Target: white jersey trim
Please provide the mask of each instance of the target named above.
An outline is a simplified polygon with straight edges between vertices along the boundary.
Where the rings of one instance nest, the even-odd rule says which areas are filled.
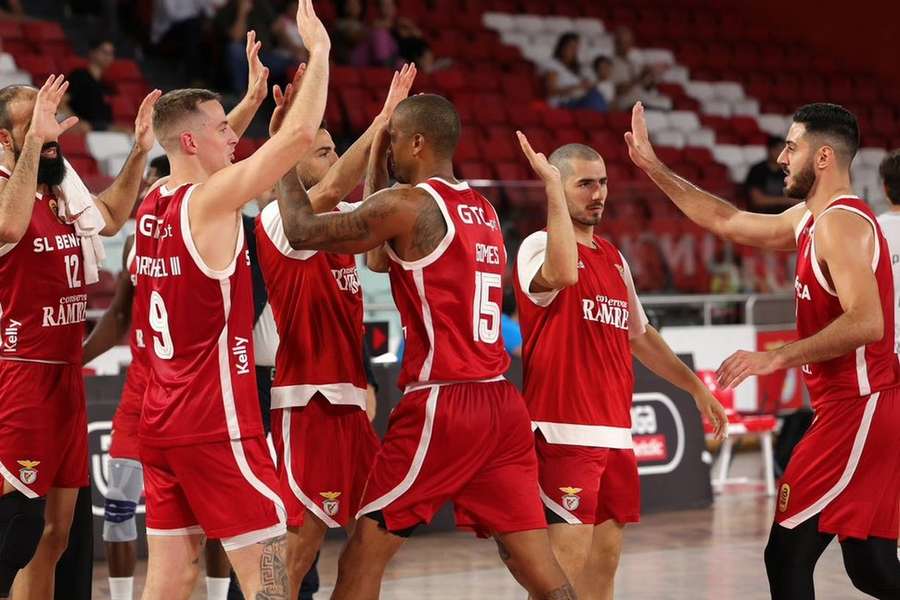
[[[871,386],[868,377],[866,355],[866,346],[864,345],[857,348],[855,353],[857,377],[859,392],[860,396],[868,396],[871,392]]]
[[[629,264],[622,253],[617,250],[623,265],[622,277],[626,285],[628,296],[629,312],[629,339],[634,339],[646,333],[646,328],[649,323],[648,319],[638,296]]]
[[[807,209],[802,216],[798,224],[795,229],[795,242],[799,242],[799,237],[802,231],[812,216],[811,210]]]
[[[281,497],[256,476],[248,462],[243,447],[243,440],[233,439],[230,444],[232,452],[241,473],[249,484],[258,492],[274,504],[279,523],[267,529],[243,534],[229,538],[233,541],[242,536],[254,533],[258,534],[262,531],[276,528],[281,532],[259,538],[258,541],[286,533],[287,512]]]
[[[305,494],[295,479],[292,468],[291,435],[291,407],[283,409],[282,418],[282,439],[284,451],[284,455],[282,459],[287,476],[290,489],[299,502],[303,505],[329,528],[340,528],[340,524],[328,515],[314,502]]]
[[[269,527],[227,538],[220,539],[223,549],[227,552],[238,550],[245,547],[285,535],[287,532],[287,527],[283,522]]]
[[[879,393],[875,393],[868,398],[864,412],[852,446],[848,461],[841,476],[834,486],[830,489],[819,499],[803,510],[791,517],[778,523],[782,526],[789,529],[793,529],[815,515],[820,513],[828,504],[844,491],[851,481],[865,447],[868,433],[878,401]]]
[[[587,425],[534,421],[531,428],[540,430],[547,442],[553,444],[559,444],[606,448],[625,449],[633,449],[633,443],[630,428],[595,425]]]
[[[32,490],[20,480],[11,473],[1,461],[0,463],[0,475],[15,489],[21,493],[26,497],[30,499],[34,499],[40,496]]]
[[[353,405],[365,410],[367,390],[355,386],[351,383],[333,383],[331,384],[308,384],[273,386],[271,390],[271,409],[278,409],[296,407],[303,407],[307,405],[316,393],[320,393],[333,405]]]
[[[217,344],[218,350],[218,361],[221,392],[228,433],[231,440],[239,440],[241,436],[240,426],[237,414],[231,378],[228,323],[231,305],[231,282],[228,278],[220,280],[220,287],[223,303],[223,323]]]
[[[286,257],[298,260],[307,260],[317,254],[317,250],[296,250],[292,248],[288,240],[284,231],[283,222],[279,207],[277,202],[272,202],[261,211],[260,218],[264,231],[269,239],[282,255]]]
[[[499,375],[488,379],[472,380],[460,380],[437,382],[417,382],[407,385],[404,389],[403,393],[406,394],[424,389],[430,389],[436,387],[444,387],[452,385],[479,383],[488,383],[502,381],[506,379],[504,375]]]
[[[442,256],[453,240],[455,233],[455,224],[451,217],[444,201],[440,194],[431,186],[427,182],[418,184],[416,187],[426,191],[432,198],[438,206],[443,216],[447,228],[447,232],[436,248],[429,254],[415,261],[406,261],[400,258],[394,251],[388,242],[384,246],[388,255],[393,261],[398,263],[406,270],[420,270],[434,263]],[[464,188],[458,188],[446,182],[443,182],[454,189],[468,189],[467,183]]]
[[[579,518],[548,496],[543,489],[544,488],[539,487],[539,491],[540,499],[547,509],[551,511],[564,520],[568,524],[578,525],[583,523]]]
[[[560,293],[561,289],[552,290],[544,292],[530,292],[530,286],[534,279],[540,271],[545,261],[548,234],[544,231],[536,231],[524,239],[519,248],[516,260],[516,266],[521,290],[531,302],[540,307],[548,307]]]
[[[33,359],[24,358],[11,356],[0,356],[0,361],[6,361],[21,362],[42,364],[57,365],[62,365],[71,364],[64,361],[53,360]]]
[[[146,535],[161,536],[176,536],[199,535],[203,535],[204,531],[200,525],[189,526],[189,527],[170,529],[161,529],[146,527]]]
[[[189,201],[193,192],[197,189],[198,185],[192,185],[190,189],[186,192],[181,205],[180,223],[183,241],[189,253],[199,270],[211,279],[222,280],[229,278],[235,271],[237,261],[243,247],[244,239],[244,229],[241,223],[239,215],[235,212],[237,228],[236,244],[232,260],[224,270],[216,270],[209,267],[204,261],[196,247],[191,232],[189,214]]]
[[[431,310],[427,298],[424,281],[424,273],[420,268],[412,272],[414,282],[419,296],[423,321],[429,346],[428,351],[421,367],[418,378],[419,382],[424,382],[430,379],[433,364],[435,348],[435,338],[433,322]]]
[[[8,243],[0,244],[0,257],[2,257],[9,253],[16,248],[19,242],[10,242]]]
[[[430,445],[440,388],[436,386],[431,389],[426,403],[425,418],[419,442],[410,467],[405,477],[397,486],[381,497],[376,499],[359,509],[356,516],[357,519],[366,514],[383,509],[402,496],[413,484],[418,476],[426,457]]]
[[[827,213],[834,210],[844,210],[856,214],[866,220],[872,228],[875,238],[873,257],[871,267],[874,273],[877,269],[878,263],[880,259],[880,240],[876,223],[867,215],[862,211],[856,208],[843,205],[832,205],[820,214],[819,221]],[[815,224],[810,232],[811,239],[810,242],[810,256],[811,264],[815,277],[822,288],[832,296],[836,297],[839,295],[828,282],[822,271],[817,258],[815,247]],[[845,198],[858,199],[857,197],[849,196]],[[868,395],[866,392],[860,395]]]

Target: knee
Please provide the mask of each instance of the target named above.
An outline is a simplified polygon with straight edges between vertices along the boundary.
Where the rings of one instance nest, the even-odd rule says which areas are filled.
[[[597,573],[603,576],[610,578],[614,576],[617,570],[620,559],[620,548],[616,547],[602,547],[595,550],[591,558],[592,565]]]
[[[69,540],[69,525],[51,521],[45,523],[44,529],[40,543],[44,550],[54,558],[58,559],[64,552],[68,546]]]
[[[875,598],[896,598],[900,590],[900,577],[896,572],[896,563],[888,565],[875,560],[848,560],[845,555],[845,567],[853,585],[860,591]]]

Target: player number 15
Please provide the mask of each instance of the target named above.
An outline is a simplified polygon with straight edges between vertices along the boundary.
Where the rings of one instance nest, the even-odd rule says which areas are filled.
[[[473,333],[475,341],[489,344],[493,344],[499,339],[501,316],[500,306],[489,298],[492,289],[500,290],[502,286],[501,276],[496,273],[475,272],[475,287],[473,311]]]

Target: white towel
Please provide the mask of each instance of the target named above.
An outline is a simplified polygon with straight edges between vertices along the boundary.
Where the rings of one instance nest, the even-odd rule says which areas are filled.
[[[62,182],[54,191],[58,199],[58,215],[67,223],[74,224],[75,231],[81,242],[85,283],[91,284],[99,282],[99,266],[105,258],[105,252],[99,233],[105,226],[104,217],[96,206],[94,197],[71,165],[66,160],[66,173]]]

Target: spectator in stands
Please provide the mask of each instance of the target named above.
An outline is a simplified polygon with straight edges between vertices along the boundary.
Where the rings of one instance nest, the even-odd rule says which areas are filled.
[[[659,93],[656,87],[661,71],[656,67],[649,65],[644,65],[634,44],[634,37],[632,31],[624,26],[615,31],[614,38],[614,55],[612,59],[612,67],[611,78],[616,87],[616,108],[620,110],[630,110],[637,101],[641,101],[646,107],[666,110],[672,107],[671,99]]]
[[[744,184],[748,199],[748,209],[752,212],[775,214],[780,213],[798,202],[783,195],[785,174],[782,168],[778,163],[778,157],[784,145],[784,140],[776,136],[769,136],[767,143],[767,158],[751,167],[746,177]]]
[[[331,36],[333,44],[332,53],[337,64],[360,66],[367,64],[367,58],[369,30],[365,22],[366,6],[362,0],[336,0],[337,17],[332,25]]]
[[[595,81],[595,86],[597,90],[605,100],[607,106],[613,106],[615,102],[615,85],[612,79],[612,61],[608,56],[600,55],[594,59],[592,66],[593,70],[592,75]]]
[[[261,42],[260,56],[264,64],[269,68],[271,76],[270,81],[285,83],[287,71],[299,62],[295,58],[285,56],[274,51],[275,47],[275,33],[279,14],[269,0],[229,0],[216,16],[217,29],[226,33],[226,57],[232,91],[241,95],[248,86],[248,68],[246,54],[247,33],[251,30],[255,31],[257,41]]]
[[[561,35],[558,40],[552,56],[544,65],[543,71],[548,103],[555,107],[575,109],[589,109],[603,112],[607,110],[607,103],[590,78],[585,77],[582,73],[578,58],[580,43],[580,36],[573,32],[568,32]]]
[[[208,19],[214,15],[224,4],[225,0],[153,0],[153,15],[150,31],[149,40],[155,52],[169,59],[169,64],[183,70],[184,77],[191,86],[208,87],[209,67],[209,54],[204,44]]]
[[[68,90],[69,100],[68,104],[74,114],[78,116],[81,122],[88,125],[94,130],[107,130],[112,124],[112,108],[105,98],[114,92],[103,80],[103,74],[115,59],[115,48],[112,42],[106,38],[97,38],[90,43],[87,57],[88,63],[86,67],[73,70],[67,77],[70,85]]]
[[[0,0],[0,19],[12,19],[17,20],[26,18],[26,14],[22,5],[21,0]]]
[[[886,197],[891,204],[890,212],[896,213],[900,212],[900,149],[896,149],[886,155],[879,166],[879,174],[882,180]]]
[[[305,62],[308,57],[308,52],[299,33],[296,23],[297,1],[293,0],[286,3],[273,24],[273,32],[278,44],[275,51],[295,63]]]

